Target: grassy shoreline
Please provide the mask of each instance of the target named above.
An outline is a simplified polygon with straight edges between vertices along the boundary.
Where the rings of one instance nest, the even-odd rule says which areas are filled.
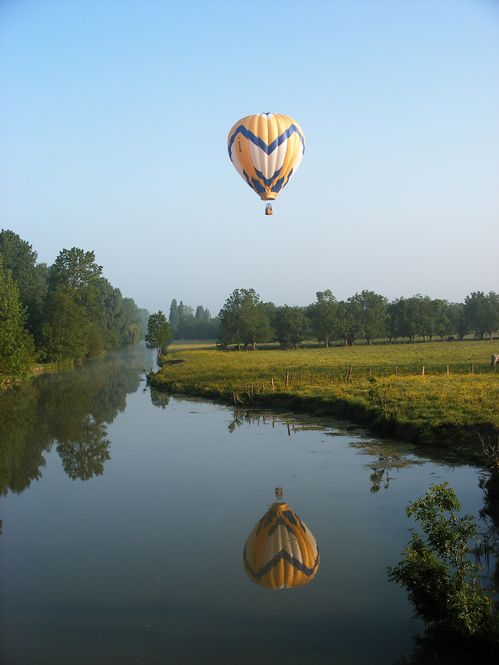
[[[421,345],[363,347],[323,349],[304,349],[293,351],[227,352],[183,348],[168,355],[172,360],[185,362],[166,363],[158,372],[149,374],[149,383],[154,387],[168,392],[199,396],[241,406],[259,406],[285,408],[297,411],[346,418],[376,432],[424,445],[436,444],[459,448],[459,453],[477,461],[482,460],[481,436],[493,440],[499,434],[499,373],[494,374],[486,362],[495,343],[481,342],[464,342]]]

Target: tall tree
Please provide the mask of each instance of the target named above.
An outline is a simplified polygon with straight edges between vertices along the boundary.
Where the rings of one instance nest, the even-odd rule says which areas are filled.
[[[361,324],[361,319],[358,310],[358,305],[349,301],[340,301],[338,304],[338,329],[341,331],[340,336],[344,339],[344,344],[352,346],[354,342],[362,333]]]
[[[464,309],[465,318],[469,329],[473,330],[479,337],[483,338],[486,332],[492,341],[494,331],[499,330],[499,295],[492,291],[486,295],[480,292],[473,292],[465,298]]]
[[[3,229],[0,233],[0,255],[3,259],[4,268],[11,271],[12,276],[18,288],[20,301],[26,312],[26,326],[30,333],[37,339],[40,332],[43,305],[47,289],[47,268],[45,264],[37,264],[37,254],[29,243],[23,240],[15,232]]]
[[[371,344],[375,338],[384,337],[387,333],[387,319],[388,315],[387,306],[388,302],[386,297],[375,293],[371,291],[364,290],[348,299],[352,307],[352,313],[357,319],[359,327],[368,343]]]
[[[178,328],[180,320],[178,306],[176,299],[172,299],[170,307],[169,316],[169,322],[171,327],[175,330]]]
[[[148,330],[145,338],[148,348],[153,348],[157,349],[158,356],[162,353],[166,353],[168,345],[171,340],[170,326],[163,313],[160,309],[157,313],[150,315],[148,322]]]
[[[404,330],[403,309],[404,304],[403,299],[397,299],[388,304],[387,309],[387,321],[388,335],[390,342],[394,339],[405,336]]]
[[[84,308],[74,300],[71,292],[63,286],[59,286],[49,293],[45,310],[45,321],[42,327],[42,342],[46,360],[59,362],[75,360],[79,361],[85,358],[89,350],[89,329],[90,325]]]
[[[428,337],[430,341],[431,341],[435,333],[437,324],[436,307],[433,300],[427,296],[420,296],[419,303],[419,329],[420,333],[423,337],[423,341],[426,342]]]
[[[244,345],[251,345],[255,350],[257,342],[268,340],[271,334],[270,323],[266,314],[265,306],[260,300],[259,296],[254,289],[235,289],[226,301],[219,315],[220,323],[220,336],[223,344],[236,344],[239,350]]]
[[[440,336],[442,342],[445,336],[451,336],[454,331],[454,328],[451,313],[451,307],[448,301],[440,299],[436,299],[432,301],[435,324],[434,322],[434,330],[436,335]]]
[[[107,280],[101,277],[102,267],[95,263],[95,255],[93,251],[86,252],[78,247],[61,251],[49,271],[49,287],[42,331],[42,340],[48,359],[57,361],[82,360],[86,355],[99,356],[108,349],[118,346],[120,338],[125,333],[118,322],[122,306],[122,299],[120,291],[113,288]]]
[[[411,342],[414,342],[416,335],[420,334],[421,329],[420,322],[420,303],[422,296],[417,295],[409,298],[401,298],[397,301],[399,309],[399,321],[400,327],[399,331],[401,336],[408,337]]]
[[[327,347],[328,347],[333,340],[341,334],[339,327],[338,310],[338,302],[332,293],[329,289],[324,291],[320,291],[316,293],[316,302],[309,306],[308,310],[308,314],[311,324],[311,328],[313,335]]]
[[[70,250],[64,249],[60,252],[49,272],[49,282],[52,289],[62,285],[74,300],[87,308],[91,307],[95,293],[103,268],[95,263],[95,255],[93,251],[85,251],[79,248],[74,247]]]
[[[464,303],[451,303],[449,306],[449,314],[451,322],[451,332],[456,334],[462,340],[470,331],[465,314],[465,307]]]
[[[22,375],[27,372],[34,359],[34,346],[32,338],[24,328],[25,318],[25,311],[20,303],[19,291],[10,271],[5,269],[3,265],[3,260],[0,256],[0,375]]]
[[[308,320],[303,308],[299,307],[291,307],[286,305],[277,309],[274,316],[274,327],[277,339],[282,347],[288,348],[291,347],[296,348],[306,338],[308,331]]]

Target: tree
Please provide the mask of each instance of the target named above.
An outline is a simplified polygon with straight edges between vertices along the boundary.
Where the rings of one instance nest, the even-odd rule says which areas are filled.
[[[2,259],[0,256],[0,375],[7,375],[22,376],[27,372],[34,359],[34,344],[32,338],[24,327],[26,315],[19,298],[19,291],[10,271],[4,268]]]
[[[23,240],[15,233],[9,230],[1,230],[0,235],[0,255],[3,259],[4,268],[10,271],[19,291],[20,302],[26,311],[26,326],[29,332],[38,340],[40,331],[43,305],[47,290],[47,268],[45,264],[37,264],[37,254],[29,243]]]
[[[192,318],[194,316],[193,312],[193,308],[187,305],[184,305],[183,301],[180,301],[178,308],[179,324],[181,324],[183,320]]]
[[[419,332],[423,337],[423,341],[426,342],[428,337],[431,342],[436,330],[437,322],[435,301],[434,301],[427,296],[419,296]]]
[[[482,292],[473,292],[465,298],[465,305],[464,309],[466,322],[469,329],[473,330],[479,337],[483,338],[485,333],[489,334],[491,341],[495,331],[499,329],[499,294],[492,291],[486,295]]]
[[[220,325],[220,338],[224,344],[236,344],[240,351],[242,345],[251,345],[255,350],[257,342],[269,340],[271,333],[270,323],[267,317],[265,305],[261,303],[259,295],[252,289],[235,289],[226,301],[219,315]]]
[[[166,352],[168,345],[171,340],[170,326],[161,310],[156,313],[149,316],[148,323],[148,329],[145,338],[147,347],[157,349],[158,356],[161,354]]]
[[[410,342],[414,342],[416,335],[423,334],[421,322],[422,318],[422,309],[421,302],[423,298],[420,294],[407,298],[401,298],[395,301],[395,310],[392,308],[391,315],[395,318],[396,322],[397,336],[408,337]]]
[[[277,308],[274,318],[274,326],[277,339],[281,345],[286,348],[292,347],[297,348],[299,344],[305,339],[308,331],[308,319],[302,307],[290,307],[286,305]]]
[[[325,347],[329,347],[330,343],[342,333],[339,324],[339,312],[338,304],[336,299],[330,290],[316,292],[316,302],[309,306],[308,313],[311,325],[311,330],[314,336],[320,341],[324,343]]]
[[[216,339],[218,335],[218,319],[212,319],[209,310],[200,305],[195,308],[195,315],[193,308],[181,302],[177,306],[177,302],[174,298],[171,303],[170,310],[169,321],[172,328],[172,334],[178,339]]]
[[[91,297],[93,288],[97,285],[103,268],[95,263],[95,255],[93,251],[87,251],[74,247],[71,250],[63,249],[59,254],[50,270],[49,277],[50,285],[57,286],[63,285],[74,299],[81,304],[87,305]]]
[[[244,300],[242,322],[243,322],[242,331],[242,339],[246,347],[251,346],[252,350],[256,350],[256,343],[261,342],[270,341],[272,334],[271,326],[265,310],[264,303],[258,302],[254,307],[251,297]]]
[[[432,301],[432,305],[434,317],[434,328],[435,334],[439,335],[443,342],[444,337],[452,335],[454,331],[453,321],[452,317],[451,308],[449,301],[438,299]]]
[[[140,328],[138,323],[130,323],[128,326],[128,344],[134,346],[138,344],[140,340]]]
[[[178,328],[180,320],[177,302],[176,299],[172,299],[170,307],[169,318],[169,322],[174,331]]]
[[[132,298],[123,298],[123,335],[122,344],[137,345],[142,337],[141,322],[141,312]]]
[[[403,315],[404,301],[403,299],[397,299],[388,304],[387,309],[387,322],[388,334],[390,342],[394,339],[405,336]]]
[[[352,314],[356,318],[359,328],[369,344],[371,344],[375,338],[384,337],[387,333],[387,308],[388,300],[383,296],[370,291],[365,290],[347,299],[352,307]]]
[[[406,510],[408,517],[414,517],[421,525],[423,534],[413,531],[409,542],[403,552],[403,558],[397,566],[388,569],[389,579],[405,587],[418,615],[428,624],[438,624],[463,635],[473,635],[490,629],[493,615],[492,603],[478,583],[479,567],[468,559],[468,543],[479,534],[472,515],[457,516],[462,507],[453,489],[444,483],[431,486],[423,497],[409,504]]]
[[[452,333],[456,333],[459,339],[463,339],[469,332],[468,324],[466,319],[465,312],[465,305],[462,303],[451,303],[449,306],[449,313],[451,324]]]
[[[50,292],[45,310],[45,321],[42,327],[42,346],[45,356],[48,361],[62,362],[67,361],[79,361],[85,358],[89,350],[89,333],[90,325],[85,310],[82,305],[76,303],[68,289],[63,286],[59,286]]]
[[[343,339],[345,345],[353,345],[354,341],[358,338],[361,332],[360,323],[360,317],[358,313],[358,308],[356,304],[348,301],[340,301],[337,305],[337,314],[338,336]]]

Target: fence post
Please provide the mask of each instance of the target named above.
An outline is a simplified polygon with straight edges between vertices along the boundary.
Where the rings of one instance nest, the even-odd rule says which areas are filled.
[[[471,373],[474,374],[474,366],[475,365],[471,364]]]
[[[448,364],[447,366],[447,375],[451,374],[450,373],[450,369]]]
[[[425,367],[423,364],[422,368],[422,372],[421,373],[423,377],[425,374]]]

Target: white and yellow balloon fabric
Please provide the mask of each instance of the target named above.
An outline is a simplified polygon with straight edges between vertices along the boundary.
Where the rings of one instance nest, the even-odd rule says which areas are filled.
[[[313,534],[286,502],[275,502],[254,528],[246,542],[243,554],[244,567],[250,579],[257,584],[270,589],[288,589],[308,584],[316,575],[320,562],[319,550]]]
[[[270,113],[260,113],[242,118],[231,129],[228,138],[228,148],[229,156],[236,170],[252,189],[265,201],[274,201],[299,167],[305,150],[305,138],[302,128],[294,119],[286,115]]]

